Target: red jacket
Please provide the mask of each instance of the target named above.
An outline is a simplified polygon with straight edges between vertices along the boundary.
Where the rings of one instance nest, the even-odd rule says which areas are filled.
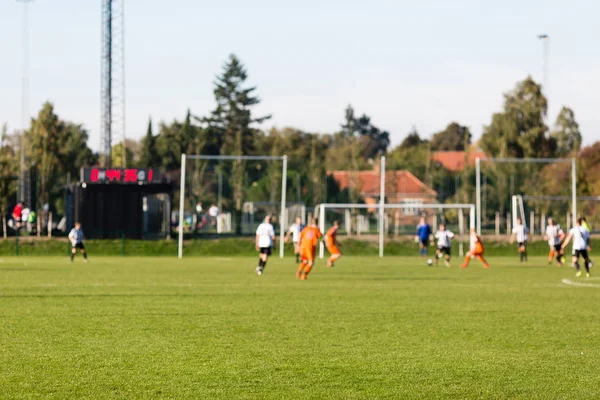
[[[22,207],[20,204],[16,204],[13,210],[13,214],[12,214],[14,218],[21,219],[22,213]]]

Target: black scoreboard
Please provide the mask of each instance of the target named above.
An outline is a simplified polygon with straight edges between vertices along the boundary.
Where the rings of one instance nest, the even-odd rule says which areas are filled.
[[[157,234],[167,236],[170,232],[170,214],[174,187],[166,175],[162,177],[158,169],[146,168],[111,168],[87,167],[80,170],[81,181],[76,184],[72,185],[72,222],[78,221],[83,224],[87,237],[94,238],[119,238],[124,235],[129,238],[142,238]],[[144,206],[150,203],[157,206],[150,209]]]
[[[156,183],[161,181],[160,173],[158,170],[150,168],[128,168],[124,169],[120,168],[111,168],[107,169],[103,168],[91,167],[93,168],[82,168],[81,173],[81,182],[88,183],[112,183],[133,184]]]

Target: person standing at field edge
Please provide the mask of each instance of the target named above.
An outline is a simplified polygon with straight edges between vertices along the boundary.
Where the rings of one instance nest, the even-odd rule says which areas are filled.
[[[23,208],[24,205],[22,201],[19,201],[14,207],[13,209],[12,216],[14,224],[14,229],[18,231],[21,227],[22,214]]]
[[[271,215],[267,215],[264,220],[264,222],[259,225],[256,231],[256,243],[255,241],[256,250],[260,253],[257,267],[256,268],[256,274],[260,276],[262,275],[268,259],[271,254],[273,245],[275,240],[275,234],[273,226],[271,223]]]
[[[76,222],[74,227],[69,233],[68,237],[71,242],[72,246],[71,251],[71,262],[73,262],[75,255],[78,249],[82,253],[84,258],[84,262],[86,263],[88,262],[87,255],[83,241],[84,240],[84,236],[83,232],[81,228],[81,222]]]

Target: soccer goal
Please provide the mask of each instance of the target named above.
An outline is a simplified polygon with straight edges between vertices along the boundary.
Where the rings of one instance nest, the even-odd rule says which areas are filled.
[[[275,215],[279,226],[280,245],[280,257],[284,256],[284,239],[287,223],[286,199],[287,169],[287,156],[256,155],[248,156],[231,156],[191,155],[181,154],[181,167],[179,201],[179,210],[176,216],[178,233],[178,258],[183,258],[183,250],[184,232],[195,232],[199,226],[198,217],[203,227],[205,220],[214,228],[214,233],[232,232],[236,228],[249,236],[255,232],[251,229],[256,229],[254,217],[263,218],[267,214]],[[250,191],[257,193],[267,194],[270,198],[268,202],[263,202],[261,207],[255,207],[256,201],[252,200],[243,204],[238,202],[242,226],[236,226],[237,222],[232,221],[231,214],[222,212],[226,202],[221,199],[227,192],[231,193],[234,189],[227,186],[227,180],[223,180],[222,169],[214,173],[217,177],[214,189],[205,182],[211,171],[207,171],[206,164],[212,162],[220,165],[232,162],[239,163],[237,171],[243,175],[243,183],[242,197],[247,197]],[[279,205],[275,196],[277,191],[276,184],[273,180],[279,172],[275,163],[281,162],[281,194]],[[202,205],[201,200],[213,192],[217,194],[214,204],[207,210]],[[249,172],[257,173],[261,172],[259,179],[253,180]],[[269,178],[267,168],[273,168],[275,172]],[[234,209],[236,200],[229,201],[229,207]],[[189,159],[192,169],[187,171],[186,164]],[[251,210],[251,217],[245,218],[249,206]],[[193,195],[186,199],[187,190]],[[215,213],[210,214],[212,207],[216,208]],[[247,221],[252,223],[243,225]]]
[[[545,164],[571,164],[571,174],[570,203],[570,215],[576,218],[577,214],[577,209],[576,162],[575,158],[478,158],[476,160],[476,183],[477,233],[481,235],[482,231],[482,221],[488,214],[486,210],[482,210],[482,202],[484,206],[492,198],[482,200],[482,194],[485,195],[486,191],[482,191],[482,182],[481,163],[500,164],[509,164],[518,165],[522,175],[522,170],[536,165]],[[527,184],[523,182],[515,188],[511,180],[511,191],[512,198],[505,198],[506,192],[495,192],[496,199],[503,198],[512,201],[512,219],[507,217],[507,226],[510,222],[514,226],[518,213],[521,213],[523,223],[526,224],[527,218],[525,214],[526,205],[524,205],[523,200],[526,196],[513,195],[513,193],[523,193],[522,191],[534,192],[528,193],[530,197],[542,195],[543,193],[535,193],[536,186],[532,183]],[[533,223],[529,221],[530,229],[534,228]],[[498,214],[497,212],[496,225],[498,228]],[[483,187],[487,186],[484,180]],[[506,181],[506,175],[502,178]],[[519,186],[522,186],[519,191]]]
[[[556,224],[560,225],[563,229],[568,230],[573,227],[575,218],[572,213],[571,206],[572,200],[570,196],[552,195],[515,195],[512,199],[512,206],[511,210],[513,227],[516,222],[516,218],[521,218],[524,225],[528,227],[531,235],[543,235],[546,229],[548,218],[552,218]],[[590,227],[597,226],[600,222],[600,217],[598,217],[598,211],[600,208],[600,197],[596,196],[577,196],[577,209],[581,216],[585,216]]]
[[[402,226],[404,232],[414,235],[416,225],[421,216],[425,216],[435,231],[441,222],[446,224],[449,229],[457,233],[459,238],[459,255],[464,255],[464,244],[468,239],[468,229],[465,229],[465,213],[468,213],[469,221],[469,229],[475,227],[475,204],[433,204],[421,203],[417,205],[412,203],[406,204],[331,204],[320,204],[318,208],[319,227],[322,232],[326,232],[326,227],[330,226],[334,220],[339,220],[341,234],[353,232],[360,234],[378,234],[379,248],[379,256],[384,257],[384,238],[390,234],[398,232],[398,225]],[[320,248],[320,258],[324,258],[324,245],[321,241]],[[393,214],[389,211],[398,211]],[[362,228],[356,226],[363,224]],[[407,231],[406,226],[411,226]],[[368,221],[366,225],[363,221]]]

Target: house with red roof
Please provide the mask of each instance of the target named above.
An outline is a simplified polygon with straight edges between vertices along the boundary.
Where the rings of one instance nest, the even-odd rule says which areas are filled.
[[[441,165],[446,169],[452,172],[460,172],[464,170],[466,166],[475,166],[476,160],[478,158],[485,159],[486,155],[480,150],[473,150],[469,151],[437,151],[432,153],[432,160]]]
[[[420,205],[431,203],[436,203],[437,192],[425,184],[410,172],[405,170],[399,170],[397,171],[386,171],[386,203],[414,205],[414,208],[409,208],[404,210],[403,215],[419,215],[422,211]],[[378,166],[374,169],[365,171],[330,171],[328,174],[332,176],[338,184],[342,190],[347,189],[356,188],[365,204],[375,204],[378,202],[380,193],[380,172]],[[374,213],[375,208],[369,210]]]

